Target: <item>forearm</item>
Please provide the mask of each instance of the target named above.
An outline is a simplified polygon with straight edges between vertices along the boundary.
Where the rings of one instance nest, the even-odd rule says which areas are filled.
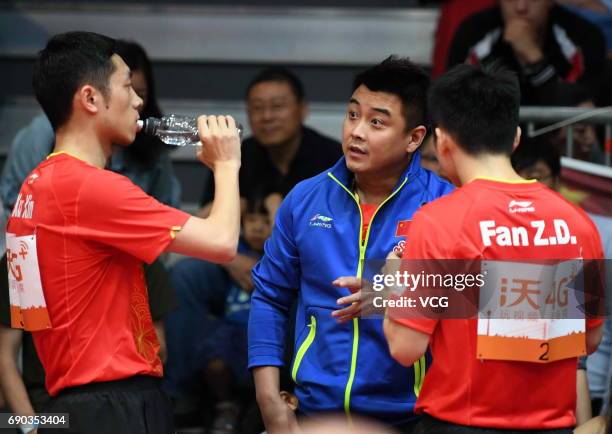
[[[591,401],[588,387],[587,374],[586,370],[582,369],[577,369],[577,380],[576,389],[577,393],[576,410],[576,425],[578,426],[587,422],[592,416],[591,405]]]
[[[22,343],[23,333],[20,329],[13,329],[0,324],[0,387],[10,408],[18,415],[34,415],[34,410],[27,393],[21,374],[18,369],[17,364],[18,353]]]
[[[15,361],[3,360],[0,363],[0,382],[7,404],[15,414],[25,416],[35,414],[20,373],[16,365]]]
[[[386,316],[383,323],[383,330],[389,346],[389,351],[392,357],[400,364],[407,367],[413,364],[425,354],[429,341],[429,335],[399,324]]]
[[[279,368],[275,366],[262,366],[253,368],[253,375],[256,391],[256,398],[259,405],[266,404],[271,400],[275,401],[279,398],[280,388],[280,379]]]
[[[218,237],[225,240],[231,244],[237,244],[240,232],[240,200],[238,184],[238,177],[239,165],[232,163],[218,163],[214,170],[215,188],[215,193],[208,219],[214,226],[218,228]]]
[[[257,401],[263,420],[265,426],[269,431],[272,427],[283,426],[287,423],[285,411],[279,411],[279,409],[283,409],[284,405],[280,397],[280,381],[279,368],[275,366],[262,366],[253,369],[253,375],[255,384]]]

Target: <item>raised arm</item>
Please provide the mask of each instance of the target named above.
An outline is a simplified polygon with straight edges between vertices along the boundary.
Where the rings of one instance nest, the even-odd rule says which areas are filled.
[[[234,120],[231,116],[199,116],[198,121],[198,126],[201,141],[203,145],[197,154],[198,158],[213,171],[215,182],[215,194],[209,216],[205,218],[191,217],[176,235],[168,250],[173,252],[200,258],[215,262],[228,262],[235,258],[240,228],[240,203],[238,183],[238,174],[241,160],[240,143]]]

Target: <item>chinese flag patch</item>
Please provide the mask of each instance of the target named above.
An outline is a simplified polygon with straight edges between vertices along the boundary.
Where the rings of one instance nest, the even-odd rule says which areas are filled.
[[[411,223],[411,220],[406,220],[402,221],[399,221],[397,225],[395,236],[396,237],[405,237],[408,235],[408,231]]]

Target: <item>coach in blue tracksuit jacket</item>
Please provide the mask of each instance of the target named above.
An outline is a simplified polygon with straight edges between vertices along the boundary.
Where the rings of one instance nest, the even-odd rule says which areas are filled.
[[[272,236],[265,245],[265,254],[253,272],[254,290],[249,325],[249,366],[253,371],[260,408],[268,434],[288,433],[296,418],[279,397],[279,367],[283,365],[284,346],[290,307],[297,296],[295,352],[290,372],[295,383],[300,412],[308,416],[324,412],[343,412],[350,418],[354,414],[375,418],[394,425],[409,425],[413,417],[412,411],[427,368],[425,357],[407,370],[391,358],[383,333],[381,319],[363,319],[344,316],[345,321],[340,324],[331,312],[339,312],[338,299],[352,294],[348,288],[331,284],[340,276],[361,276],[364,259],[384,260],[389,252],[404,240],[402,229],[420,206],[450,192],[452,186],[421,167],[418,149],[426,133],[424,125],[426,93],[429,83],[427,74],[407,60],[392,57],[356,76],[343,127],[343,158],[328,171],[298,184],[287,196],[278,211]]]

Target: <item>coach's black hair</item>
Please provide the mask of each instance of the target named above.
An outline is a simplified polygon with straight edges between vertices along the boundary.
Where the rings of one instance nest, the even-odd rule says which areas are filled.
[[[362,85],[375,92],[385,92],[397,96],[401,101],[407,130],[420,125],[426,125],[426,110],[427,92],[430,85],[429,75],[421,68],[413,63],[409,59],[396,56],[390,56],[382,62],[358,74],[353,80],[353,92]]]

